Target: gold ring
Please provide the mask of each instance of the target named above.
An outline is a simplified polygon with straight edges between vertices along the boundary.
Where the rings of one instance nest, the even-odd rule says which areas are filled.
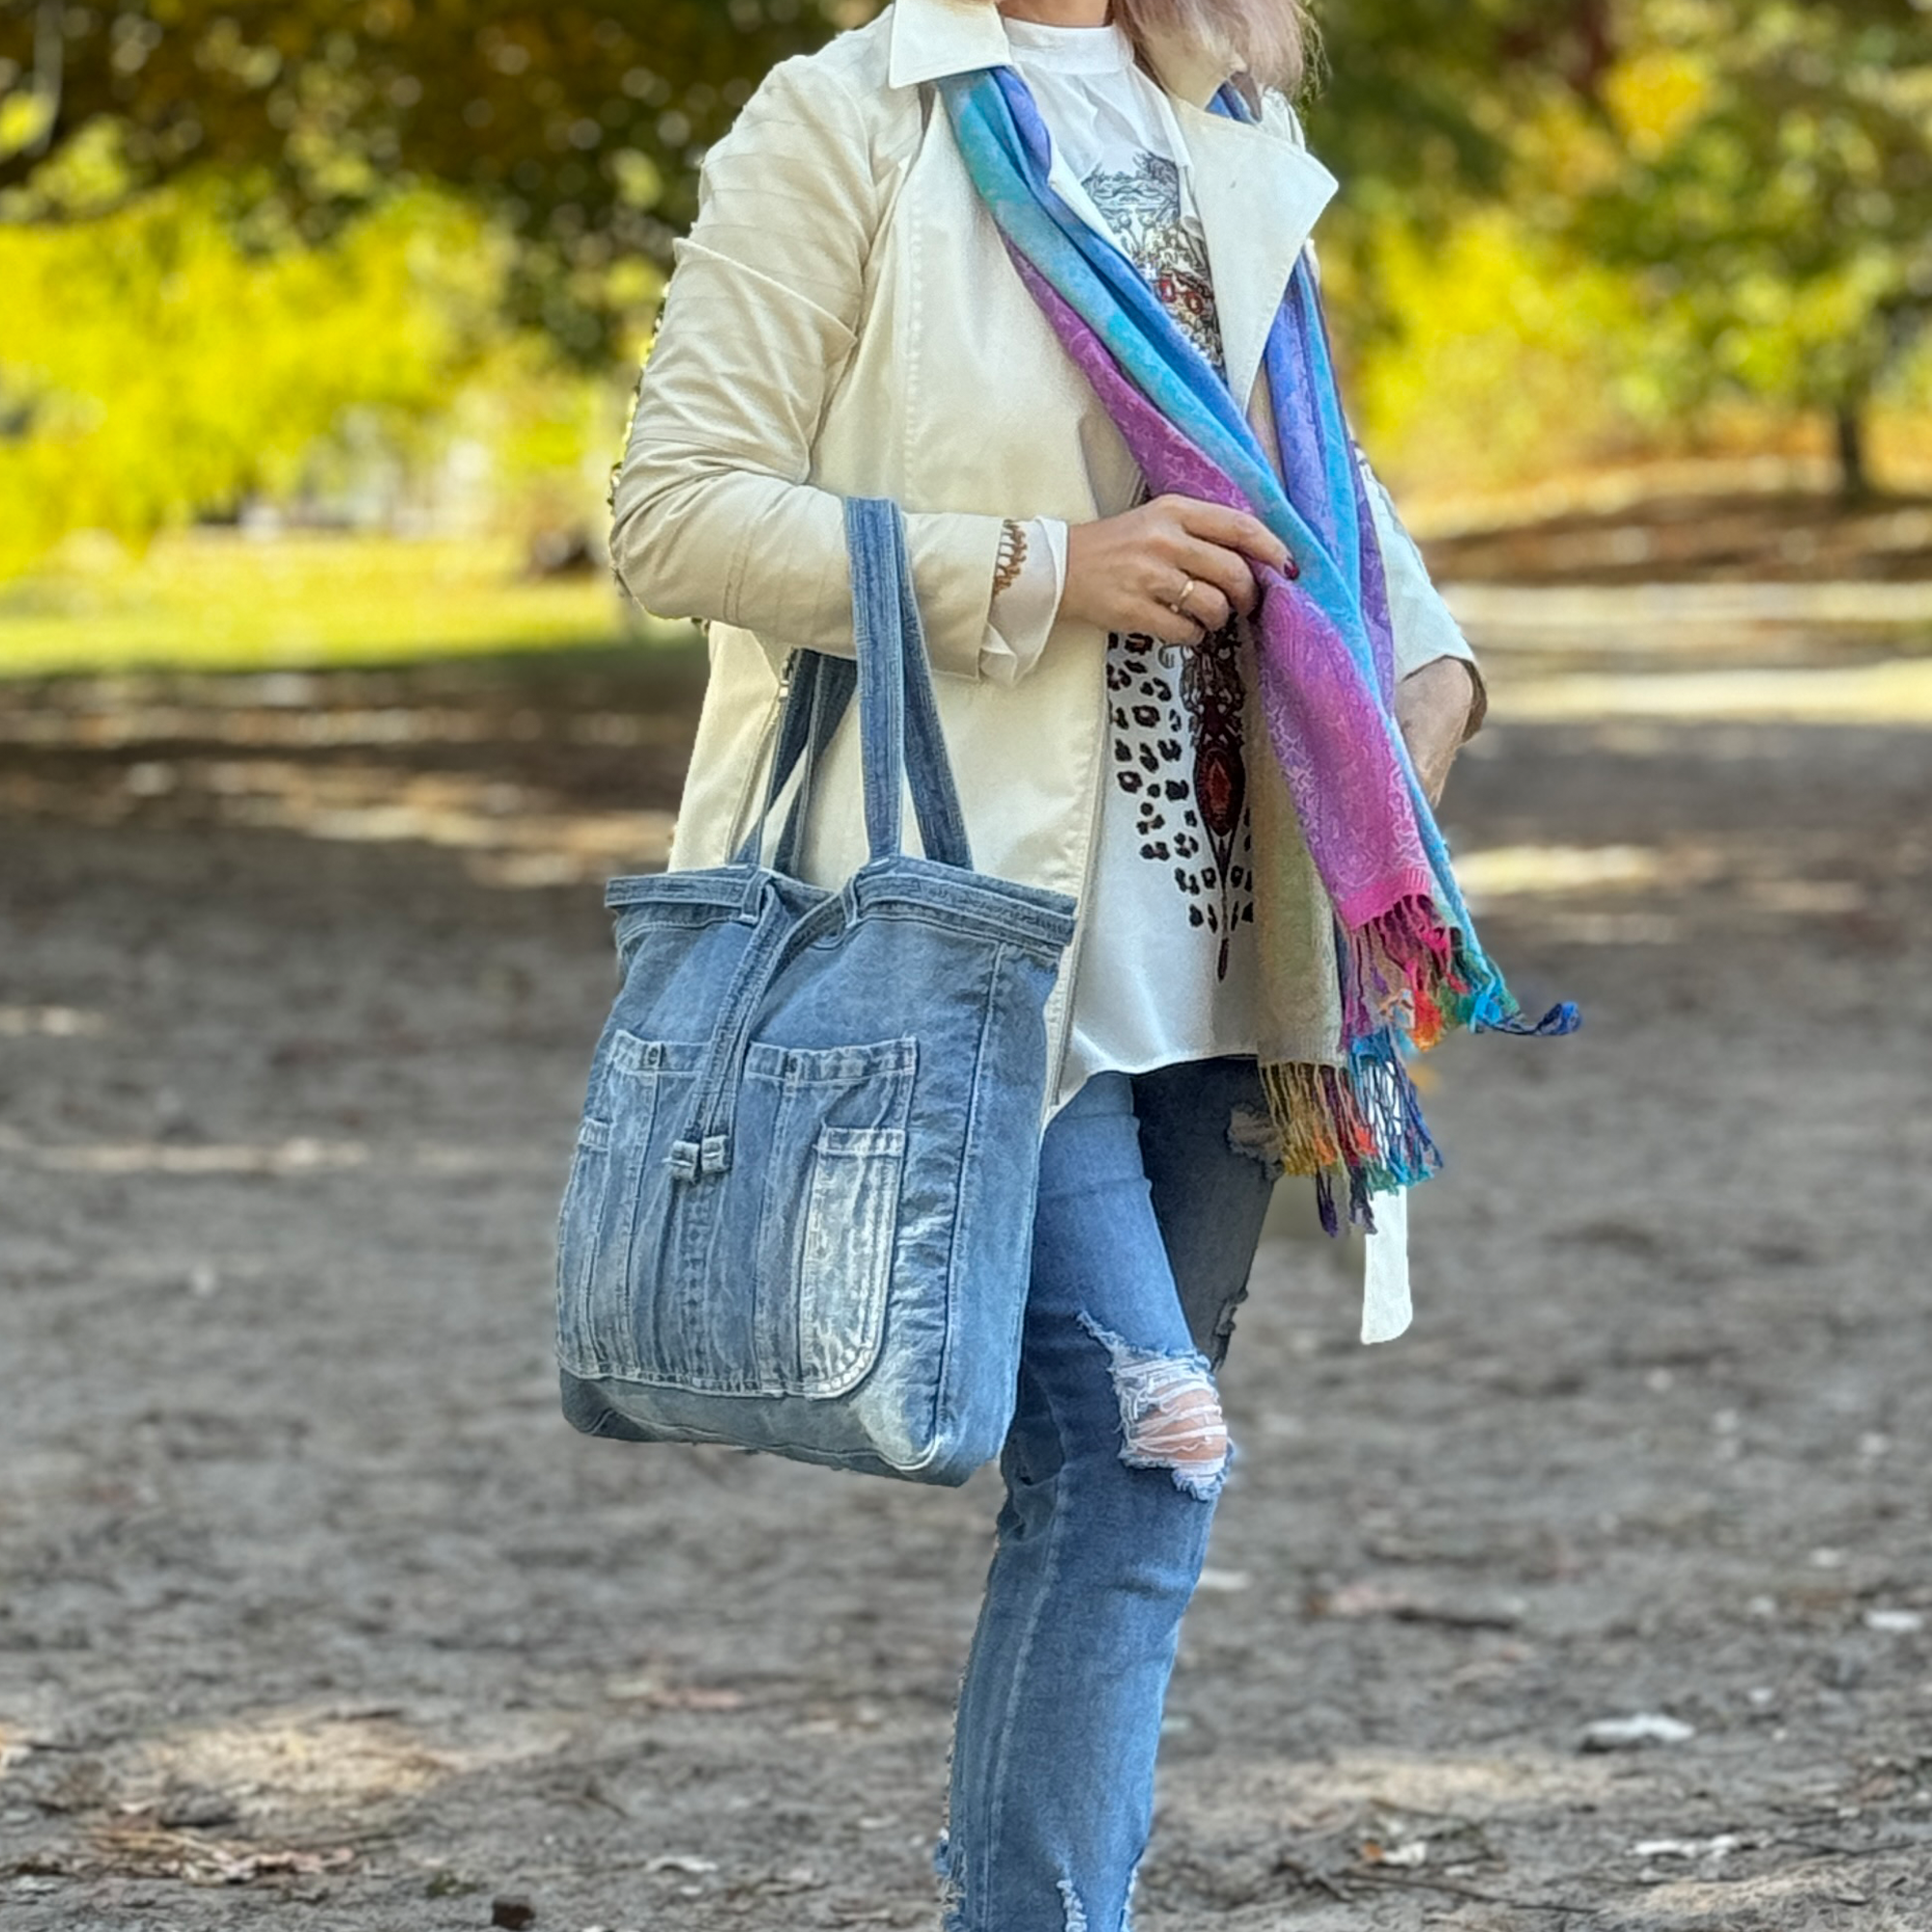
[[[1185,611],[1186,600],[1196,586],[1196,580],[1185,574],[1182,587],[1171,604],[1171,608],[1179,614],[1192,615]]]

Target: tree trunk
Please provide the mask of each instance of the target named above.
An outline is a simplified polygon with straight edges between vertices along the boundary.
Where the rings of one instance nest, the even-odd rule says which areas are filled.
[[[36,159],[50,151],[60,116],[64,88],[65,9],[60,0],[42,0],[36,15],[34,91],[43,102],[45,119],[39,132],[26,144],[25,153]]]
[[[1849,401],[1839,405],[1834,414],[1840,495],[1848,501],[1864,499],[1873,494],[1868,465],[1863,412],[1861,402]]]

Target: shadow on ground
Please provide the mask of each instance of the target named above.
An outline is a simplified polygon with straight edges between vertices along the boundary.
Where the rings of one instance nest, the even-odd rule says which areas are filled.
[[[718,1453],[630,1449],[575,1439],[557,1418],[548,1354],[548,1245],[582,1074],[611,980],[594,877],[660,858],[698,668],[638,660],[340,677],[13,687],[0,709],[0,1918],[26,1932],[295,1922],[373,1932],[486,1925],[497,1893],[527,1894],[541,1929],[924,1926],[951,1699],[987,1551],[990,1486],[934,1495]],[[1572,1043],[1464,1045],[1428,1069],[1451,1170],[1417,1205],[1420,1322],[1403,1344],[1360,1350],[1349,1271],[1283,1200],[1226,1381],[1240,1456],[1177,1680],[1142,1922],[1162,1932],[1555,1927],[1728,1932],[1932,1925],[1932,1560],[1927,1054],[1932,1009],[1932,769],[1922,729],[1727,722],[1512,723],[1506,681],[1449,813],[1522,992],[1579,998],[1590,1026]],[[1675,1743],[1586,1752],[1586,1725],[1646,1714],[1676,1720]]]

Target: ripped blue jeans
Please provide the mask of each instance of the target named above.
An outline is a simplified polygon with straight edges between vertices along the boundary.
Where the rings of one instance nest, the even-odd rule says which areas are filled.
[[[987,1589],[962,1689],[954,1740],[948,1831],[938,1857],[950,1932],[1122,1932],[1135,1870],[1151,1830],[1155,1751],[1181,1617],[1197,1582],[1230,1451],[1212,1378],[1245,1289],[1273,1181],[1264,1103],[1253,1060],[1220,1059],[1090,1078],[1044,1134],[1017,1408],[1001,1463],[1007,1491]]]

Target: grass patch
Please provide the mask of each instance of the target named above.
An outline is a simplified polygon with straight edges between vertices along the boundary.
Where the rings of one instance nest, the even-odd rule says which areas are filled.
[[[327,668],[620,644],[674,644],[691,639],[692,627],[629,612],[604,572],[551,579],[526,578],[516,547],[500,540],[406,539],[363,534],[300,532],[263,539],[229,530],[195,529],[159,538],[137,559],[106,538],[69,543],[55,564],[0,588],[0,676],[156,668],[219,671]]]

